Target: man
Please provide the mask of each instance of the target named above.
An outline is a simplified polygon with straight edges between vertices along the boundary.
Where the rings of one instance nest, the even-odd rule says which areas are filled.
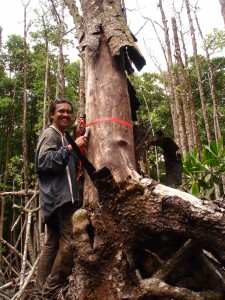
[[[44,130],[40,136],[36,151],[36,156],[35,163],[38,176],[40,193],[40,201],[43,220],[46,225],[47,231],[47,238],[40,257],[37,273],[37,288],[43,299],[56,299],[59,289],[66,284],[68,275],[71,273],[72,267],[73,257],[71,241],[72,225],[71,219],[74,212],[79,206],[79,185],[77,181],[75,158],[72,150],[72,146],[68,143],[65,137],[65,131],[70,123],[73,110],[71,102],[64,99],[53,101],[50,110],[49,117],[51,125]],[[87,137],[81,136],[74,140],[78,146],[82,147],[87,145]]]
[[[172,187],[176,187],[181,185],[182,183],[182,176],[183,166],[180,153],[178,152],[179,148],[177,144],[170,137],[166,137],[161,130],[157,131],[156,130],[155,136],[153,136],[152,140],[149,144],[155,146],[160,146],[163,150],[164,159],[165,163],[166,175],[164,180],[164,184]]]

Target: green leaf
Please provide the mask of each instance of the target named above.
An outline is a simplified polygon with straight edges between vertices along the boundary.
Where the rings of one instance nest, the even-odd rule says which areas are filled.
[[[212,193],[214,192],[215,188],[213,187],[210,189],[209,189],[205,195],[206,198],[209,198]]]
[[[195,181],[192,183],[191,192],[193,195],[198,195],[200,190],[198,183]]]
[[[209,175],[206,175],[205,180],[205,182],[208,182],[211,178],[211,174],[207,174]]]
[[[223,137],[221,137],[218,141],[217,148],[218,146],[218,152],[220,155],[222,151],[223,153]]]

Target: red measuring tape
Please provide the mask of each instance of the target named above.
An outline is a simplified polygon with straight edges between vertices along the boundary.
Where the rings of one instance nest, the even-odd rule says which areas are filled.
[[[86,127],[87,127],[96,123],[104,121],[112,121],[117,123],[122,124],[129,127],[133,127],[133,124],[129,122],[119,119],[111,117],[107,117],[103,118],[95,119],[94,121],[90,122],[87,124],[86,123]]]

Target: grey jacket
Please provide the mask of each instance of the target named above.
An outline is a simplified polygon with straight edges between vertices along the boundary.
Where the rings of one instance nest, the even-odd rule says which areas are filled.
[[[40,201],[42,212],[43,221],[46,222],[53,212],[64,204],[72,201],[77,207],[79,202],[78,198],[79,190],[79,185],[76,178],[76,167],[74,154],[68,151],[66,140],[52,127],[49,127],[44,130],[40,136],[36,151],[35,164],[36,168],[36,172],[38,175],[40,194]]]

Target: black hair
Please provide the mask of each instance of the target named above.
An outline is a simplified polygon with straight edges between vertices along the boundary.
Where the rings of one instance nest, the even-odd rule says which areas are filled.
[[[56,105],[60,104],[65,103],[69,104],[71,106],[71,110],[73,114],[73,106],[71,102],[69,100],[65,99],[56,99],[55,101],[51,103],[49,110],[49,122],[52,123],[52,120],[50,116],[55,112],[56,106]]]
[[[164,135],[162,131],[163,130],[159,130],[155,132],[157,136],[159,136],[160,137]]]

